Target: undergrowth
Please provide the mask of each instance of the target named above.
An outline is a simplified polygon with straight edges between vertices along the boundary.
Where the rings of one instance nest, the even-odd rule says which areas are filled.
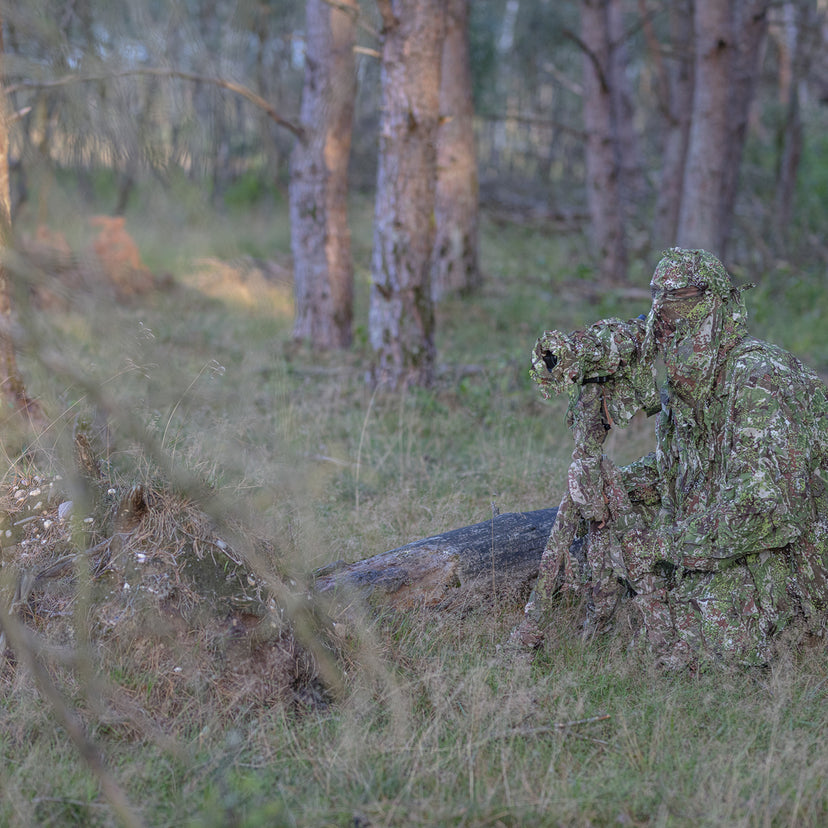
[[[543,329],[574,329],[603,316],[633,317],[646,309],[648,272],[656,260],[635,264],[640,293],[603,290],[591,281],[582,239],[483,223],[484,290],[476,298],[447,300],[438,310],[438,371],[434,389],[375,395],[365,384],[370,208],[358,201],[353,213],[357,281],[356,344],[350,352],[318,354],[290,343],[292,306],[289,285],[279,274],[288,264],[285,205],[255,216],[204,213],[171,221],[172,205],[128,216],[127,223],[152,268],[170,270],[171,285],[126,303],[73,294],[62,308],[26,313],[21,366],[31,388],[54,418],[36,454],[22,437],[4,436],[7,486],[48,457],[54,474],[71,460],[71,437],[80,417],[102,424],[97,437],[110,474],[119,480],[183,489],[196,481],[214,509],[272,542],[280,573],[297,579],[332,560],[355,560],[491,516],[493,503],[501,512],[539,509],[558,504],[572,447],[561,399],[543,404],[528,379],[528,354]],[[828,816],[828,704],[825,647],[787,655],[766,671],[710,669],[691,676],[665,674],[617,640],[581,642],[564,615],[533,663],[515,657],[505,646],[521,607],[495,604],[450,617],[412,613],[366,619],[336,700],[223,709],[220,701],[195,689],[159,725],[151,707],[172,677],[129,662],[129,651],[97,654],[92,670],[146,713],[146,728],[116,726],[94,708],[87,685],[61,684],[133,806],[147,825],[818,825]],[[0,825],[112,825],[116,817],[43,696],[7,664],[0,676]],[[743,275],[760,283],[749,299],[756,332],[792,349],[825,375],[828,369],[822,308],[826,295],[821,273],[780,271]],[[621,463],[653,447],[652,422],[637,419],[608,446]],[[138,202],[156,204],[157,193]]]

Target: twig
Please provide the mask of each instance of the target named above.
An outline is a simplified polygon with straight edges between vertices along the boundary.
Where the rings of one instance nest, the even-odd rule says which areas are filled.
[[[553,732],[557,732],[579,726],[607,720],[611,718],[610,714],[604,714],[598,716],[567,722],[554,723],[550,725],[530,728],[517,728],[502,735],[540,735]]]
[[[488,121],[507,121],[524,124],[549,127],[574,136],[585,140],[587,132],[557,120],[526,115],[521,115],[504,113],[486,112],[477,112],[474,116],[478,119]]]
[[[611,719],[610,713],[597,716],[566,722],[559,722],[548,725],[535,727],[518,727],[491,735],[484,741],[489,741],[517,736],[531,736],[546,735],[552,733],[559,733],[563,731],[569,731],[573,728],[583,725],[591,724]],[[608,747],[608,742],[572,732],[571,735],[597,742]]]

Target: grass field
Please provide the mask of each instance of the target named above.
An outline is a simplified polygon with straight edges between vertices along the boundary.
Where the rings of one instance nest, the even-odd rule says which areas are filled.
[[[473,299],[447,301],[438,311],[438,379],[433,389],[375,396],[365,384],[370,204],[357,200],[353,212],[357,289],[356,346],[346,354],[319,354],[290,344],[291,290],[280,274],[290,264],[285,205],[217,215],[182,196],[174,205],[157,194],[142,197],[126,220],[150,268],[173,275],[170,288],[118,305],[98,295],[72,297],[67,307],[29,314],[21,369],[55,421],[44,439],[57,472],[77,416],[104,407],[110,420],[109,462],[119,479],[151,481],[173,473],[209,484],[225,509],[273,540],[278,570],[298,576],[335,559],[356,560],[441,531],[487,519],[493,503],[503,512],[557,505],[571,449],[562,400],[543,403],[528,379],[528,354],[543,329],[573,329],[605,316],[631,317],[647,309],[646,289],[656,257],[636,262],[632,272],[643,298],[598,289],[591,281],[583,239],[484,221],[482,247],[485,288]],[[563,617],[532,664],[512,658],[503,648],[521,607],[490,605],[453,618],[413,613],[371,619],[360,654],[348,665],[343,696],[331,705],[230,709],[190,696],[145,731],[115,727],[94,713],[91,678],[59,679],[141,820],[152,826],[609,825],[821,826],[828,817],[828,661],[823,644],[805,653],[791,652],[765,671],[709,670],[691,676],[661,674],[641,653],[627,653],[619,640],[581,642]],[[0,825],[112,825],[119,820],[47,703],[24,677],[5,666],[0,689]],[[791,348],[825,376],[828,372],[827,298],[823,271],[802,272],[783,262],[774,273],[739,273],[759,284],[747,302],[754,311],[753,332]],[[89,673],[116,685],[153,720],[153,701],[171,676],[133,672],[96,654]],[[56,191],[45,219],[81,246],[88,231],[68,192]],[[653,445],[652,423],[636,421],[609,446],[619,463],[638,457]],[[8,483],[30,472],[13,435],[4,440]],[[22,214],[21,228],[34,228],[34,215]],[[261,259],[274,262],[263,277]]]

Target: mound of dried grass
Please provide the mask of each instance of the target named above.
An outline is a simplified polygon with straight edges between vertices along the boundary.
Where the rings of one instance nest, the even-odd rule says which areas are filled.
[[[15,477],[0,493],[0,597],[35,636],[40,652],[71,652],[86,647],[104,675],[116,676],[121,687],[154,720],[176,717],[187,705],[213,700],[224,713],[282,703],[317,703],[323,699],[314,658],[299,642],[285,610],[278,605],[270,588],[277,573],[258,571],[222,536],[213,521],[194,502],[168,490],[141,485],[121,487],[103,478],[88,482],[87,509],[69,500],[63,479],[35,476]],[[0,636],[0,654],[7,677],[16,670],[16,656]],[[259,569],[268,545],[260,541],[256,556]]]

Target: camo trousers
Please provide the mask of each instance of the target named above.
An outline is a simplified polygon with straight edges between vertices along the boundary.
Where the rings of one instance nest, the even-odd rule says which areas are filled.
[[[526,608],[522,639],[525,644],[538,644],[556,602],[572,598],[583,606],[582,631],[586,636],[612,628],[617,609],[625,603],[639,623],[637,637],[666,667],[679,669],[705,658],[723,658],[747,665],[760,665],[768,662],[772,638],[793,620],[800,605],[796,597],[796,580],[786,552],[764,550],[714,571],[687,568],[664,560],[661,540],[647,529],[637,528],[621,533],[614,526],[579,523],[577,511],[568,494],[563,500],[541,564],[539,580]],[[566,537],[576,540],[562,549]]]

